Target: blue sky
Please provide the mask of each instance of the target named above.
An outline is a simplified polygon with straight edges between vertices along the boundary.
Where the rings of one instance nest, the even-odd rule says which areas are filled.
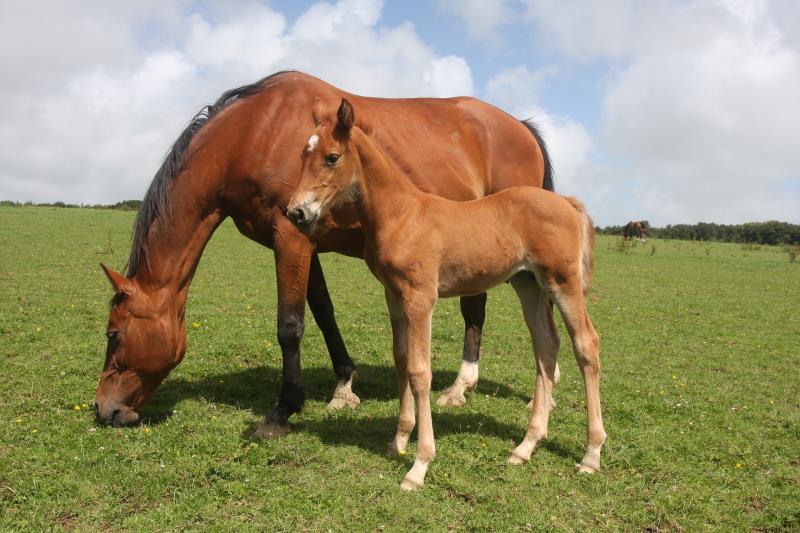
[[[711,0],[707,1],[571,0],[425,0],[414,2],[370,0],[287,1],[232,0],[227,2],[142,0],[135,3],[53,0],[33,5],[5,3],[0,7],[0,66],[6,74],[0,92],[7,109],[0,121],[0,199],[96,203],[141,197],[168,146],[194,112],[226,90],[284,68],[302,69],[352,92],[377,96],[446,96],[470,94],[492,103],[521,118],[533,116],[543,129],[555,163],[557,190],[582,197],[599,224],[620,224],[632,219],[647,219],[658,225],[704,221],[727,223],[774,219],[800,223],[800,97],[800,3],[789,0]]]

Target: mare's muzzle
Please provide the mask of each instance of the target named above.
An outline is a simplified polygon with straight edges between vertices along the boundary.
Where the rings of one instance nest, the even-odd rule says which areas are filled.
[[[102,425],[111,425],[117,427],[136,425],[139,421],[139,415],[130,408],[126,406],[113,401],[107,401],[100,403],[95,403],[95,414],[97,422]]]

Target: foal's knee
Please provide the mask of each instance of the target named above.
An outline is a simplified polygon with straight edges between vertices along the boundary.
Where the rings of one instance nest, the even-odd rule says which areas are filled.
[[[430,368],[416,368],[410,367],[408,370],[408,378],[412,391],[415,395],[419,392],[430,390],[432,378],[432,373]]]

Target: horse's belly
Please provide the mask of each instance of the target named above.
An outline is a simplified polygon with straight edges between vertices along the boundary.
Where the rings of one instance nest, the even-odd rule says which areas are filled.
[[[440,273],[438,283],[438,294],[442,298],[471,295],[481,293],[506,281],[519,271],[525,268],[523,264],[515,262],[514,264],[503,265],[499,268],[459,266],[443,269]]]

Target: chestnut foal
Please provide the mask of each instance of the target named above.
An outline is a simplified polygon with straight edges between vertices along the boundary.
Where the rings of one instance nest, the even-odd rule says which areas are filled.
[[[382,152],[355,123],[351,104],[344,98],[335,116],[327,116],[319,101],[312,112],[317,126],[304,151],[301,180],[287,208],[287,214],[300,229],[312,233],[315,222],[344,197],[353,197],[366,237],[364,256],[373,274],[384,285],[393,333],[393,351],[400,388],[400,411],[396,434],[388,452],[403,455],[415,424],[414,401],[417,409],[418,445],[414,464],[400,486],[407,491],[421,486],[435,451],[430,404],[431,371],[430,358],[431,317],[437,298],[478,294],[509,279],[521,302],[525,321],[532,335],[537,364],[537,376],[531,419],[525,438],[507,460],[514,465],[527,461],[540,440],[546,437],[559,341],[552,317],[551,299],[558,307],[566,325],[585,384],[588,421],[588,446],[578,470],[592,473],[600,467],[600,451],[606,437],[602,422],[599,387],[599,340],[585,308],[584,293],[589,288],[593,264],[593,224],[579,201],[533,187],[516,187],[474,201],[456,202],[419,191],[398,169],[395,162]]]

